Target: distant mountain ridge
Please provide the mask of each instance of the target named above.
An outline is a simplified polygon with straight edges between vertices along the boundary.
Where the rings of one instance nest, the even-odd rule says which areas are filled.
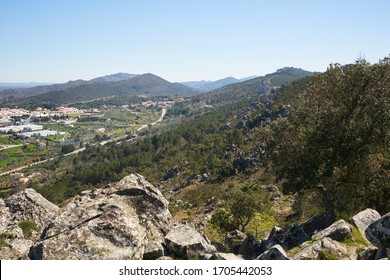
[[[33,96],[55,91],[60,91],[65,90],[82,85],[93,83],[115,82],[133,78],[139,74],[117,73],[118,74],[113,74],[95,78],[90,80],[84,80],[80,79],[73,81],[69,81],[65,83],[36,85],[35,83],[25,83],[26,86],[22,87],[9,87],[2,89],[0,83],[0,97],[15,96],[13,97]],[[3,83],[6,85],[9,83]]]
[[[181,84],[191,87],[200,91],[204,92],[212,90],[232,84],[252,79],[258,77],[256,76],[251,76],[245,78],[239,79],[232,77],[228,77],[214,81],[207,81],[201,80],[203,81],[197,81],[181,82]]]
[[[89,81],[80,80],[66,83],[74,85],[67,87],[66,84],[61,84],[62,89],[48,92],[42,94],[25,97],[15,100],[11,100],[11,105],[15,105],[27,108],[32,108],[43,105],[50,107],[98,99],[113,96],[141,95],[156,96],[162,95],[166,96],[195,94],[197,91],[184,85],[177,83],[171,83],[155,75],[150,73],[139,75],[124,74],[122,73],[118,75],[111,75]],[[126,79],[123,78],[130,77]]]

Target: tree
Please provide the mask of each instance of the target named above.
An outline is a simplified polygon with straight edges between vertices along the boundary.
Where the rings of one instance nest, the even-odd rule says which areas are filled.
[[[258,212],[262,211],[268,202],[268,197],[263,193],[256,190],[250,190],[246,187],[241,190],[234,192],[226,203],[220,207],[218,211],[214,214],[212,218],[211,223],[217,226],[225,231],[231,231],[237,229],[243,232],[245,232],[247,226],[255,215]]]
[[[287,120],[279,120],[274,129],[274,140],[272,144],[272,160],[278,179],[284,180],[284,192],[297,192],[307,189],[318,188],[322,190],[325,213],[328,225],[335,220],[335,207],[348,207],[349,203],[361,201],[370,189],[388,196],[389,186],[389,133],[390,59],[386,58],[378,64],[371,65],[364,60],[358,60],[355,64],[346,66],[332,65],[324,74],[316,75],[308,88],[296,98],[293,103]],[[379,171],[382,180],[376,180],[375,170]]]

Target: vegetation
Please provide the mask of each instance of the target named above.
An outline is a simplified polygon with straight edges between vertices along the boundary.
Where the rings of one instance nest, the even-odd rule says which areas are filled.
[[[26,220],[19,223],[18,226],[22,229],[24,236],[29,236],[31,232],[32,231],[39,232],[39,228],[34,221]]]
[[[257,213],[262,212],[265,210],[268,203],[268,197],[260,191],[252,187],[245,186],[240,190],[235,192],[231,196],[214,214],[210,222],[222,230],[226,232],[231,231],[235,229],[239,229],[240,231],[245,232],[246,228],[253,219]]]
[[[320,189],[323,193],[323,204],[328,224],[332,223],[335,219],[335,209],[345,211],[352,207],[372,207],[381,211],[389,211],[389,182],[390,151],[389,146],[390,118],[389,103],[390,93],[390,59],[386,59],[377,64],[371,65],[363,60],[359,60],[356,64],[343,67],[339,65],[332,65],[326,73],[315,76],[309,87],[294,100],[288,118],[279,120],[273,127],[274,138],[271,145],[273,166],[278,178],[284,180],[283,187],[286,192],[299,192],[305,189]]]

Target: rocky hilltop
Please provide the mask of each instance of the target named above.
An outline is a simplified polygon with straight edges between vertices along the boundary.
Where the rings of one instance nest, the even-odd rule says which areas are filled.
[[[348,221],[340,220],[325,229],[323,215],[316,216],[306,222],[286,230],[274,226],[267,239],[257,240],[252,236],[248,236],[236,230],[230,233],[223,244],[211,244],[205,235],[189,225],[173,224],[167,201],[158,189],[145,180],[141,175],[133,174],[124,178],[118,183],[109,185],[104,188],[85,191],[72,199],[63,207],[59,208],[45,199],[33,189],[27,189],[4,200],[0,200],[0,259],[173,259],[228,259],[232,260],[247,259],[281,260],[294,259],[302,260],[311,259],[388,259],[390,254],[390,213],[381,217],[375,210],[367,209],[354,216]]]

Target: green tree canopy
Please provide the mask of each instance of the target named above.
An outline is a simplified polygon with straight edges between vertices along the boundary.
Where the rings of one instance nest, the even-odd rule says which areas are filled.
[[[390,113],[389,109],[390,89],[390,58],[386,58],[379,63],[371,65],[364,60],[358,60],[355,64],[346,66],[333,65],[323,74],[316,75],[307,89],[294,100],[287,120],[281,120],[275,125],[272,155],[274,167],[278,178],[284,180],[284,191],[289,192],[295,192],[311,188],[320,188],[323,192],[323,203],[328,223],[332,223],[335,218],[335,206],[343,208],[353,205],[376,207],[379,211],[389,210],[390,189],[389,184],[389,149]]]

